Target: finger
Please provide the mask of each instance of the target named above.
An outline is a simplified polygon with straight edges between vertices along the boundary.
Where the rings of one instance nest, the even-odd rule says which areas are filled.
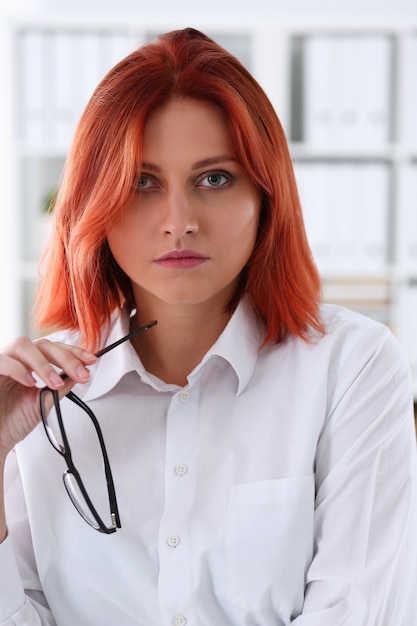
[[[36,381],[29,369],[19,361],[4,354],[0,354],[0,375],[10,378],[23,385],[29,387],[36,385]]]
[[[88,366],[93,364],[98,359],[95,355],[77,346],[70,346],[66,344],[51,341],[47,339],[40,339],[35,342],[36,347],[40,350],[48,362],[58,367],[63,371],[58,373],[64,379],[69,378],[75,382],[84,383],[88,381],[90,377]],[[52,372],[51,377],[57,385],[59,383],[56,377]]]
[[[48,386],[54,389],[61,389],[65,387],[65,383],[55,368],[61,368],[65,374],[75,381],[83,383],[88,381],[90,375],[86,365],[91,364],[97,360],[95,356],[77,347],[52,342],[47,339],[41,339],[33,341],[26,337],[20,337],[8,347],[7,352],[8,356],[15,359],[25,366],[27,370],[33,372]]]
[[[84,380],[85,376],[90,374],[86,367],[90,366],[97,361],[97,355],[77,346],[74,346],[58,342],[52,342],[47,339],[41,339],[34,342],[38,345],[40,344],[42,351],[47,358],[56,365],[60,366],[65,373],[72,378]]]
[[[96,355],[77,346],[73,346],[57,342],[53,342],[44,338],[34,341],[35,345],[49,362],[60,368],[65,375],[74,381],[83,383],[90,379],[90,374],[88,367],[97,361]]]
[[[25,367],[29,371],[35,374],[48,386],[55,389],[63,388],[64,382],[43,352],[40,346],[38,346],[27,337],[20,337],[7,347],[7,352],[8,356],[14,359]]]

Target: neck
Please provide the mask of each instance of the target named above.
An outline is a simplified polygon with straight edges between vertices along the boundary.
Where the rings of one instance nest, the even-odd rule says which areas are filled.
[[[133,345],[147,371],[155,375],[166,383],[177,384],[183,386],[187,384],[187,377],[198,364],[220,335],[229,321],[231,314],[226,312],[223,307],[203,305],[179,306],[159,303],[157,307],[141,306],[138,312],[132,320],[132,329],[144,324],[152,319],[156,319],[158,323],[156,327],[132,340]]]

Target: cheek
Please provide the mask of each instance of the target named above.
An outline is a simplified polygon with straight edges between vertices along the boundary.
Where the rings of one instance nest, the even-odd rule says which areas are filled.
[[[119,224],[110,230],[106,234],[108,245],[114,258],[121,268],[128,273],[128,267],[135,255],[140,250],[142,246],[136,233],[134,228],[126,227],[126,224]]]
[[[138,212],[131,211],[128,209],[119,221],[106,231],[106,235],[110,248],[119,249],[123,251],[124,248],[131,248],[135,243],[140,241],[144,228],[141,218]]]
[[[250,247],[254,246],[257,236],[259,226],[260,210],[260,202],[257,198],[252,201],[247,203],[241,208],[233,226],[235,234],[235,238],[243,243],[244,242]]]
[[[114,257],[118,262],[119,253],[123,248],[124,238],[118,227],[112,229],[106,233],[106,237],[108,245]]]

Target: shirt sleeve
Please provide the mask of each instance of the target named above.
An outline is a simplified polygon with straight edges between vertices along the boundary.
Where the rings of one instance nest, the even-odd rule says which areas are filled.
[[[53,618],[40,587],[32,546],[17,462],[15,453],[11,452],[8,456],[6,464],[5,484],[6,492],[6,508],[7,518],[10,523],[8,536],[0,545],[0,626],[57,626]]]
[[[329,395],[327,419],[318,444],[316,462],[315,550],[307,575],[307,584],[302,614],[292,622],[298,626],[415,626],[417,613],[416,593],[417,581],[417,545],[416,444],[412,405],[412,385],[407,363],[396,341],[388,330],[377,327],[363,336],[343,361],[338,361],[333,371],[329,371]]]
[[[0,545],[0,624],[16,624],[12,616],[16,615],[25,602],[25,598],[19,573],[12,548],[11,540],[8,536]]]

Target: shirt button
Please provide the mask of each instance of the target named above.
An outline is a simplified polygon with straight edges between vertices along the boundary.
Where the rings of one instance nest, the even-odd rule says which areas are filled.
[[[168,546],[172,548],[176,548],[179,544],[180,542],[180,538],[176,535],[172,535],[168,537],[167,542]]]
[[[190,394],[188,392],[184,391],[179,394],[179,400],[182,402],[188,402],[189,398],[190,398]]]
[[[172,621],[174,626],[185,626],[187,622],[187,620],[184,616],[180,615],[176,615],[173,619]]]
[[[177,464],[175,467],[175,472],[177,475],[178,476],[183,476],[188,472],[188,468],[187,465],[183,464]]]

